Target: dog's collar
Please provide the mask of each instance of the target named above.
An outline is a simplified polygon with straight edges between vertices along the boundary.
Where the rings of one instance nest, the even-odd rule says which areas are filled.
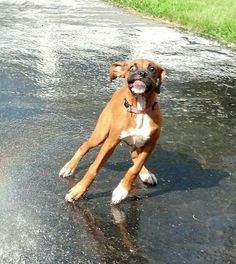
[[[127,110],[127,112],[133,113],[136,114],[143,114],[148,113],[154,110],[155,110],[155,109],[158,104],[158,103],[156,100],[150,107],[146,108],[145,108],[141,110],[138,109],[129,104],[129,103],[125,97],[124,101],[124,105]]]

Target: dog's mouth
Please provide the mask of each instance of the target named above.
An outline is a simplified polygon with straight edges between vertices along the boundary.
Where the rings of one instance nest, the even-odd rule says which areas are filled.
[[[141,81],[143,80],[137,79],[132,82],[129,82],[129,87],[132,92],[132,93],[137,94],[144,94],[146,90],[146,86],[147,87],[145,83],[146,82]]]

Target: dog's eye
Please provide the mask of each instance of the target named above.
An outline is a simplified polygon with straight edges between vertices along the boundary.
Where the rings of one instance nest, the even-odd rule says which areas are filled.
[[[132,72],[136,71],[137,67],[134,65],[130,67],[130,71]]]
[[[150,67],[149,69],[151,72],[155,72],[155,68],[154,67]]]

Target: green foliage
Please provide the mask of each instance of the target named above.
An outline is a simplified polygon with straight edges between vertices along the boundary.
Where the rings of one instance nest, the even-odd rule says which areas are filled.
[[[236,0],[164,0],[112,0],[110,1],[119,5],[129,7],[146,15],[166,19],[172,22],[182,25],[191,30],[209,35],[215,38],[236,44]]]

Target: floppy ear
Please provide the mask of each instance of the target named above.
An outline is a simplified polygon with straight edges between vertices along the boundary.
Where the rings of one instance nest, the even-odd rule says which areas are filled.
[[[159,64],[155,64],[157,65],[157,69],[159,74],[158,80],[159,79],[158,83],[156,87],[155,92],[158,94],[160,94],[160,89],[162,82],[166,75],[166,70]]]
[[[111,81],[117,78],[118,77],[124,78],[125,76],[125,66],[128,64],[124,61],[120,61],[116,62],[112,64],[111,64],[109,72],[110,78]]]

